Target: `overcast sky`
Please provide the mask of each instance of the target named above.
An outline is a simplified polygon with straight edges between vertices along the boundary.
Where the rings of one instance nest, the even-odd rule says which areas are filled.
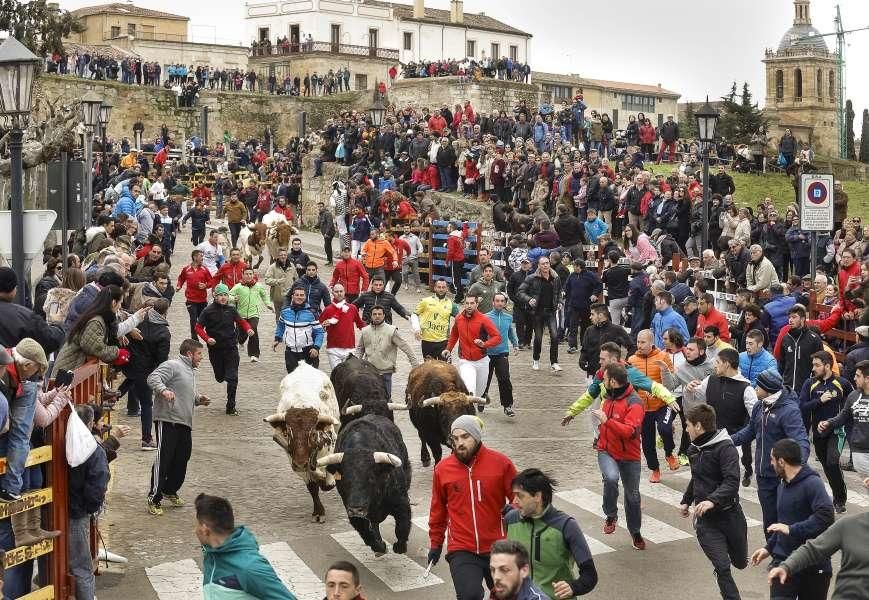
[[[600,2],[581,0],[464,0],[465,12],[483,12],[532,34],[531,69],[647,84],[660,84],[683,95],[680,101],[719,97],[728,91],[732,81],[748,81],[756,98],[763,106],[765,93],[762,56],[766,47],[777,47],[783,33],[792,25],[794,10],[792,0],[729,0],[725,3],[706,0],[676,0]],[[136,5],[188,15],[191,19],[190,33],[194,41],[247,42],[241,0],[136,0]],[[855,125],[859,135],[862,109],[869,108],[869,79],[864,68],[869,57],[869,30],[846,36],[846,97],[853,100],[856,116]],[[839,0],[846,29],[869,26],[869,0]],[[821,33],[833,32],[836,0],[812,0],[812,22]],[[71,9],[94,4],[94,0],[61,0],[61,7]],[[449,0],[426,0],[426,6],[449,9]],[[835,48],[835,36],[827,38],[829,48]]]

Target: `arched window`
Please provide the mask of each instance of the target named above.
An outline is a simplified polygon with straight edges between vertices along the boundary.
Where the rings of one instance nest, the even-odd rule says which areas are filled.
[[[784,75],[782,70],[776,70],[775,75],[775,97],[777,101],[783,100],[784,94]]]
[[[817,68],[816,77],[816,93],[819,100],[823,100],[823,91],[822,70]]]
[[[831,101],[835,101],[837,96],[836,91],[836,78],[835,71],[831,69],[828,75],[828,85],[829,87],[828,96]]]
[[[802,72],[801,69],[797,68],[794,73],[794,99],[798,101],[802,100],[803,92]]]

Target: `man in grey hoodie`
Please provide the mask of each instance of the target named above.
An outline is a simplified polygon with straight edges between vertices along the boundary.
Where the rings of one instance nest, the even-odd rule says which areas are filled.
[[[185,339],[179,348],[180,358],[168,360],[159,365],[146,379],[154,394],[153,416],[155,423],[157,451],[151,477],[151,483],[148,499],[148,509],[150,514],[157,516],[164,514],[161,503],[164,496],[174,506],[179,507],[185,504],[177,494],[185,479],[187,466],[192,450],[192,429],[194,406],[208,406],[211,399],[196,392],[195,370],[200,364],[203,354],[203,345],[195,339]]]

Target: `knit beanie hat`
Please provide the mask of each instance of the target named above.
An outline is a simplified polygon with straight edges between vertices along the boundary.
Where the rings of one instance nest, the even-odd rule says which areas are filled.
[[[6,267],[0,267],[0,293],[11,293],[17,286],[17,277],[13,269]]]
[[[32,338],[24,338],[15,345],[15,351],[18,356],[29,361],[37,364],[40,369],[40,373],[44,373],[48,367],[47,359],[44,351],[41,345]]]
[[[483,424],[482,420],[478,417],[474,415],[461,415],[453,421],[450,431],[460,429],[466,432],[477,441],[481,441]]]
[[[777,369],[773,368],[769,368],[757,375],[756,383],[756,387],[760,388],[770,393],[776,393],[781,391],[783,387],[783,380]]]
[[[223,283],[218,283],[214,289],[214,296],[221,295],[229,295],[229,287]]]

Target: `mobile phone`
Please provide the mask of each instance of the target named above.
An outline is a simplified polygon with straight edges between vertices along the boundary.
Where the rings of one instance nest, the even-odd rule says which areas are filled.
[[[72,371],[60,369],[56,374],[54,379],[55,387],[61,387],[71,385],[74,378],[74,374]]]

